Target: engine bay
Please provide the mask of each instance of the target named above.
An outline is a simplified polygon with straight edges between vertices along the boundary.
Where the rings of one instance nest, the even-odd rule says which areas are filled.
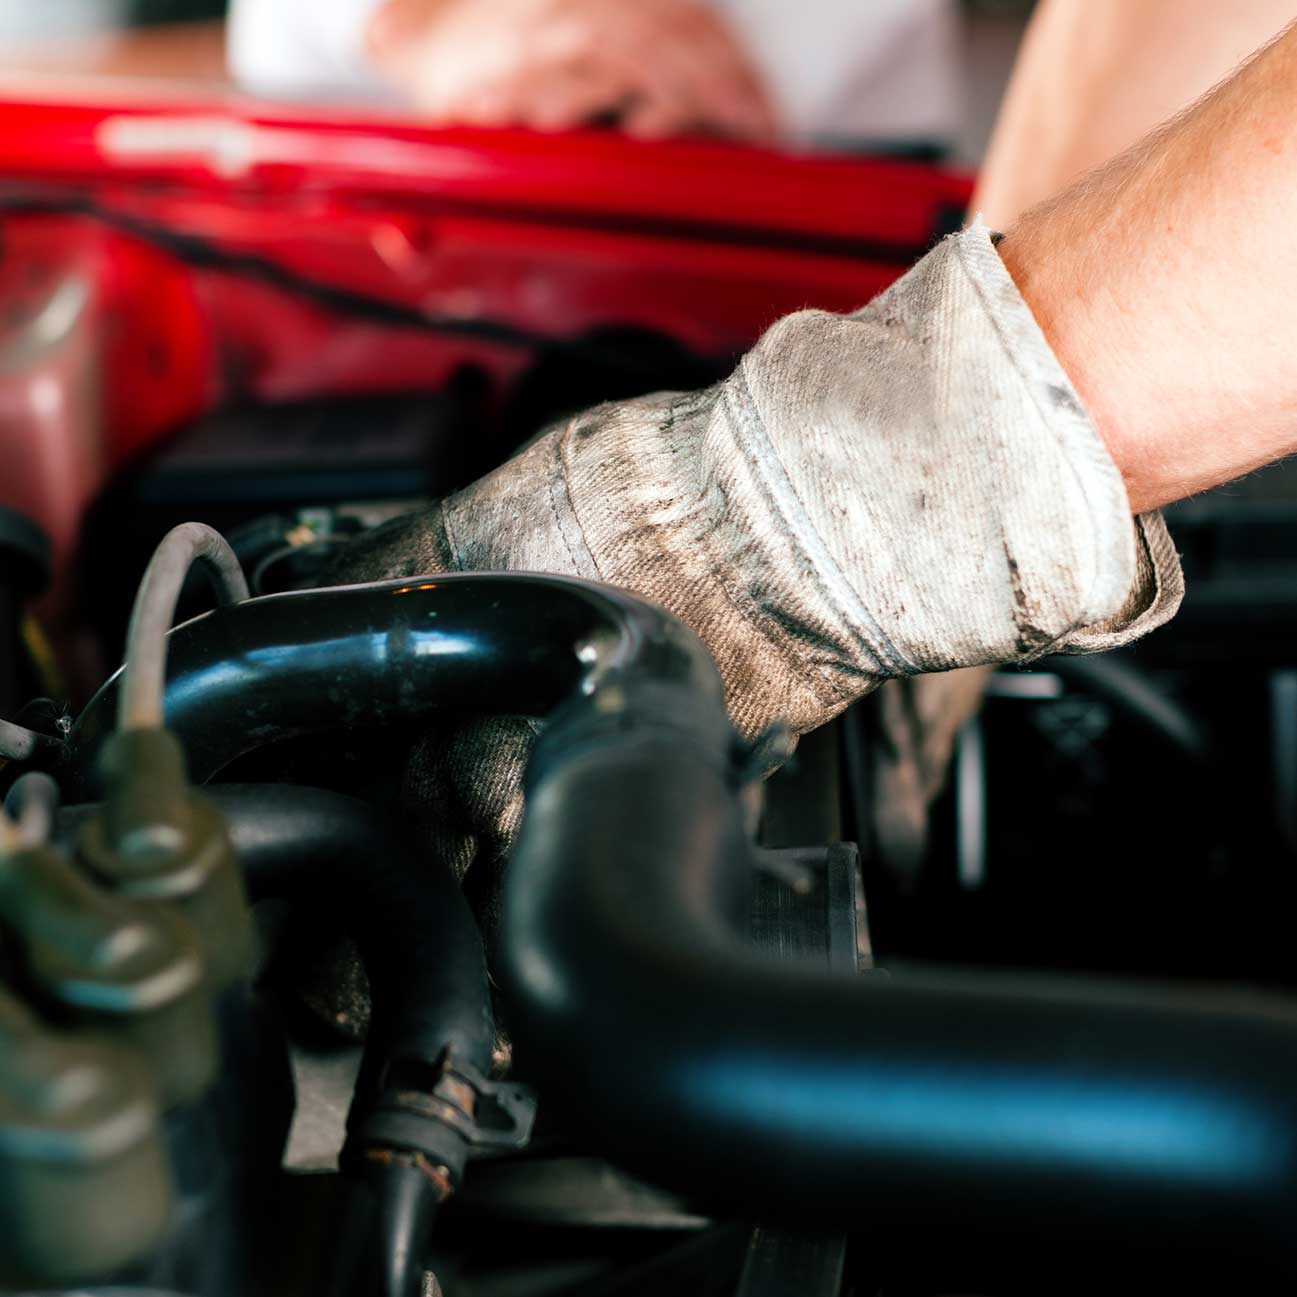
[[[422,132],[410,127],[33,101],[0,104],[6,184],[0,191],[0,554],[0,748],[9,814],[0,880],[0,1291],[15,1292],[533,1295],[939,1293],[1091,1290],[1137,1260],[1201,1282],[1279,1284],[1292,1275],[1294,1013],[1287,927],[1297,838],[1297,681],[1288,632],[1297,603],[1293,469],[1282,466],[1169,510],[1191,592],[1177,624],[1130,651],[997,673],[955,743],[950,778],[917,839],[879,815],[894,754],[871,698],[792,748],[782,733],[744,744],[729,726],[716,668],[686,627],[629,594],[568,577],[412,571],[402,579],[339,586],[332,573],[358,538],[495,468],[553,420],[605,400],[714,383],[774,317],[805,303],[846,310],[881,289],[963,209],[968,182],[919,165],[779,158],[706,145]],[[426,733],[479,715],[535,721],[522,828],[505,862],[439,852],[435,804],[410,779],[411,756]],[[735,221],[735,196],[758,189],[802,198]]]

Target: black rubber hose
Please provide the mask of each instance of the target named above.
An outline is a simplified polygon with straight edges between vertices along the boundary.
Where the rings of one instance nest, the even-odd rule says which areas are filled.
[[[760,960],[740,938],[752,865],[728,764],[723,716],[706,723],[687,690],[659,691],[646,700],[626,691],[615,729],[598,697],[576,704],[546,727],[529,774],[529,809],[506,877],[501,976],[510,998],[519,1054],[613,1154],[639,1173],[717,1209],[760,1210],[764,1219],[811,1217],[819,1228],[866,1228],[872,1240],[997,1240],[1011,1270],[1034,1244],[1084,1243],[1087,1256],[1148,1244],[1184,1260],[1205,1247],[1297,1274],[1297,1014],[1290,1003],[1249,994],[1166,992],[1132,986],[951,972],[927,976],[837,977]]]
[[[450,707],[502,714],[542,716],[593,676],[626,670],[648,678],[689,680],[699,693],[719,696],[719,681],[703,647],[691,633],[656,609],[611,589],[567,578],[510,574],[449,576],[271,595],[215,610],[173,629],[168,638],[165,721],[185,746],[191,779],[204,783],[237,757],[275,740],[333,729],[389,726],[413,721]],[[113,729],[119,671],[88,704],[69,736],[69,761],[55,772],[70,797],[84,798],[95,790],[95,757]]]
[[[206,790],[226,817],[252,900],[297,895],[326,906],[356,943],[370,986],[373,1007],[365,1060],[355,1102],[362,1109],[390,1063],[417,1060],[432,1066],[447,1048],[478,1071],[489,1073],[495,1033],[483,947],[473,914],[453,873],[436,861],[420,858],[393,829],[388,816],[360,801],[333,792],[282,785],[224,785]]]
[[[384,1166],[369,1165],[348,1185],[335,1231],[335,1247],[324,1289],[325,1297],[421,1297],[424,1292],[425,1253],[442,1201],[423,1171],[408,1163],[395,1162]]]
[[[449,869],[416,855],[383,813],[363,802],[332,792],[293,785],[215,785],[204,792],[225,817],[252,902],[275,897],[310,900],[355,941],[370,984],[373,1008],[363,1067],[352,1111],[353,1119],[364,1113],[388,1065],[406,1060],[434,1064],[446,1048],[483,1074],[489,1072],[495,1034],[483,948],[476,923],[462,891]],[[60,840],[70,840],[93,806],[63,809],[58,818]]]
[[[395,1070],[415,1062],[430,1075],[446,1056],[485,1075],[490,1071],[494,1026],[483,946],[469,906],[449,869],[414,856],[380,812],[354,799],[314,789],[266,785],[217,787],[208,791],[226,816],[252,899],[304,895],[333,911],[356,942],[371,987],[372,1011],[363,1064],[348,1119],[349,1137],[344,1163],[350,1177],[335,1268],[335,1290],[365,1297],[420,1297],[425,1248],[451,1179],[438,1183],[426,1159],[373,1149],[383,1132],[369,1125],[375,1103],[395,1082]],[[435,1142],[458,1154],[458,1136],[438,1130],[428,1132]]]

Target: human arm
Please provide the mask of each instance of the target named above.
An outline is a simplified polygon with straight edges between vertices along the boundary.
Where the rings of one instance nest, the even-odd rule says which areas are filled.
[[[1030,207],[1056,194],[1094,168],[1110,160],[1229,76],[1239,64],[1283,29],[1295,14],[1289,0],[1041,0],[1028,25],[980,172],[972,206],[993,228],[1003,229]]]
[[[1136,513],[1240,476],[1297,449],[1297,248],[1293,235],[1297,206],[1294,161],[1297,156],[1297,30],[1291,28],[1193,107],[1096,173],[1023,216],[1000,246],[1000,253],[1118,465]]]
[[[1285,172],[1297,116],[1295,37],[1289,33],[1223,89],[1111,168],[1023,218],[996,250],[978,226],[943,244],[894,288],[852,317],[805,311],[778,323],[724,384],[697,395],[669,394],[601,408],[554,428],[524,455],[428,513],[394,524],[357,547],[340,580],[472,567],[558,570],[608,580],[663,603],[700,633],[722,667],[736,724],[749,737],[779,719],[800,732],[814,727],[891,676],[1120,646],[1173,614],[1182,586],[1172,543],[1149,505],[1289,450],[1295,371],[1281,353],[1297,322],[1297,272],[1283,227],[1297,193]],[[493,861],[507,848],[521,808],[519,777],[531,735],[523,724],[489,720],[428,737],[411,769],[409,790],[452,859]],[[1202,400],[1208,415],[1170,399],[1180,383]],[[1249,295],[1265,313],[1249,320]]]
[[[1249,312],[1233,285],[1276,271],[1262,295],[1269,313],[1296,300],[1290,259],[1268,255],[1291,200],[1273,144],[1286,139],[1296,113],[1283,111],[1297,73],[1289,35],[1218,94],[1108,171],[1024,218],[994,253],[976,229],[934,252],[918,271],[856,317],[793,316],[776,327],[725,386],[692,398],[658,398],[599,410],[554,430],[529,453],[435,510],[376,535],[351,557],[348,579],[470,567],[544,568],[604,578],[663,602],[700,632],[722,666],[736,723],[750,736],[775,719],[809,730],[893,674],[1029,659],[1048,651],[1115,647],[1168,619],[1178,602],[1181,579],[1171,543],[1156,516],[1122,520],[1196,481],[1220,480],[1287,449],[1282,418],[1293,373],[1280,358],[1223,336],[1232,314]],[[448,858],[494,872],[521,815],[520,777],[532,736],[525,723],[491,720],[428,736],[411,764],[407,794]],[[1268,407],[1277,434],[1256,445],[1249,418],[1229,430],[1223,455],[1204,423],[1186,444],[1182,410],[1164,407],[1161,389],[1186,373],[1221,415],[1241,396]],[[1269,190],[1275,224],[1247,224],[1253,179]],[[1142,352],[1137,367],[1122,372],[1123,344]],[[1170,236],[1183,218],[1195,235],[1187,246]],[[1103,399],[1110,380],[1130,386],[1113,404]]]
[[[1293,17],[1288,0],[1041,0],[1027,29],[971,206],[995,228],[1006,229],[1033,205],[1066,189],[1088,170],[1111,159],[1229,75],[1245,57],[1272,37]],[[940,792],[957,733],[974,713],[992,670],[983,667],[890,683],[879,700],[882,739],[875,757],[875,828],[882,854],[900,868],[923,857],[929,803]],[[1070,234],[1035,215],[1022,232],[1035,230],[1034,252],[1018,237],[1001,249],[1023,281],[1032,273],[1037,277],[1035,309],[1041,317],[1072,309],[1060,284],[1050,290],[1039,278],[1067,264]],[[1109,247],[1107,267],[1118,277],[1125,274]],[[1087,356],[1073,355],[1071,368],[1087,365]],[[1081,377],[1078,384],[1096,386],[1105,380]],[[1176,345],[1155,329],[1163,347]],[[1143,505],[1136,488],[1134,507]]]

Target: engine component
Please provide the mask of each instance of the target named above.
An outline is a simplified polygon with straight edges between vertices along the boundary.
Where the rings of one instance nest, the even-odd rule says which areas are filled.
[[[210,805],[226,824],[252,901],[282,898],[310,904],[315,915],[334,919],[359,945],[374,1005],[362,1074],[354,1092],[343,1164],[352,1183],[329,1273],[342,1292],[384,1276],[390,1292],[420,1280],[426,1239],[441,1202],[459,1187],[467,1159],[477,1152],[521,1147],[530,1132],[533,1104],[519,1087],[488,1080],[495,1037],[484,954],[472,915],[454,876],[416,857],[380,812],[354,799],[321,790],[280,785],[223,785],[209,790]],[[60,835],[85,840],[87,829],[101,818],[97,807],[72,807],[60,815]],[[251,1090],[265,1103],[266,1077],[239,1077],[243,1102]]]
[[[621,1161],[705,1205],[749,1211],[758,1184],[764,1217],[849,1229],[867,1220],[917,1232],[935,1211],[954,1235],[1075,1240],[1112,1248],[1149,1245],[1245,1254],[1288,1276],[1297,1273],[1287,1222],[1297,1202],[1297,1105],[1285,1080],[1297,1072],[1297,1015],[1282,1002],[1242,994],[1210,997],[979,974],[846,977],[759,959],[743,940],[757,868],[740,793],[753,768],[730,728],[718,676],[698,641],[670,617],[617,592],[570,579],[512,575],[445,577],[270,596],[219,609],[172,631],[152,679],[166,666],[165,715],[202,782],[263,743],[340,727],[420,722],[446,706],[549,717],[528,776],[528,813],[507,878],[503,974],[522,1064]],[[375,984],[375,1027],[351,1113],[344,1165],[352,1180],[332,1280],[335,1292],[416,1293],[427,1229],[476,1142],[516,1140],[526,1119],[515,1095],[485,1080],[491,1042],[481,951],[451,880],[406,865],[402,847],[369,812],[326,794],[280,788],[215,792],[233,821],[254,890],[293,891],[308,877],[341,898],[366,894],[350,915]],[[177,749],[148,729],[109,738],[112,714],[134,695],[130,665],[94,698],[73,729],[61,777],[70,787],[92,787],[96,761],[107,774],[109,804],[93,818],[119,852],[149,815],[123,814],[123,769],[159,762],[162,805],[188,805]],[[167,859],[176,842],[146,831],[139,858]],[[504,1112],[505,1137],[487,1135],[479,1118],[491,1102]],[[830,1277],[841,1264],[840,1240],[819,1270]],[[419,954],[433,932],[443,957]],[[112,878],[93,844],[84,857]]]
[[[265,1155],[276,1166],[287,1119],[286,1104],[275,1142],[274,1066],[250,998],[251,922],[238,871],[220,815],[189,792],[182,751],[161,725],[167,627],[186,572],[195,559],[208,563],[229,598],[247,594],[241,573],[221,538],[205,528],[180,528],[164,541],[144,577],[133,615],[120,719],[123,728],[104,749],[108,802],[82,827],[79,870],[53,846],[28,846],[9,855],[0,882],[0,919],[16,938],[27,988],[71,1020],[91,1023],[132,1044],[157,1081],[164,1110],[163,1129],[175,1202],[164,1243],[119,1275],[213,1297],[244,1289],[249,1260],[242,1220],[256,1220]],[[48,819],[50,799],[38,776],[28,775],[14,789],[14,797]],[[256,1088],[259,1102],[249,1104],[246,1091]],[[280,1075],[287,1077],[287,1064],[280,1049]]]
[[[306,896],[337,918],[359,946],[374,1006],[363,1064],[351,1106],[343,1167],[351,1181],[330,1282],[338,1293],[365,1291],[365,1282],[377,1283],[384,1297],[420,1293],[427,1240],[441,1203],[459,1187],[468,1157],[477,1152],[521,1147],[531,1131],[532,1105],[519,1087],[488,1081],[495,1035],[482,942],[459,884],[449,870],[415,856],[379,812],[351,798],[305,788],[223,786],[212,793],[229,822],[252,897]]]
[[[146,1059],[167,1104],[192,1103],[210,1084],[216,1072],[215,1046],[209,1021],[203,965],[195,936],[176,915],[150,911],[100,891],[59,854],[48,848],[31,848],[9,855],[0,874],[0,921],[16,940],[25,979],[32,991],[67,1019],[127,1041]]]
[[[474,1146],[515,1146],[526,1139],[530,1113],[516,1089],[488,1081],[494,1037],[483,951],[471,915],[454,879],[411,867],[405,850],[362,807],[328,795],[265,790],[254,807],[258,825],[247,856],[262,886],[272,877],[271,891],[300,891],[307,859],[360,942],[378,999],[366,1066],[358,1086],[345,1162],[352,1185],[339,1231],[340,1248],[332,1276],[340,1291],[415,1292],[423,1281],[423,1244],[440,1203],[457,1185]],[[151,561],[135,603],[116,708],[119,727],[97,755],[108,798],[78,826],[78,855],[94,876],[138,905],[149,901],[160,916],[182,912],[198,933],[221,1023],[222,1056],[233,1066],[234,1089],[225,1078],[211,1095],[217,1128],[233,1145],[231,1189],[221,1200],[248,1216],[255,1167],[242,1150],[268,1148],[276,1162],[282,1146],[248,1117],[264,1106],[247,1104],[247,1090],[265,1094],[269,1054],[256,1030],[248,995],[250,932],[241,879],[220,812],[189,790],[181,744],[162,724],[168,640],[165,633],[189,567],[200,559],[210,567],[226,600],[237,604],[247,593],[237,562],[225,542],[209,529],[190,524],[170,532]],[[240,1267],[209,1258],[202,1274],[153,1267],[150,1279],[214,1294],[239,1285]],[[193,1187],[191,1161],[174,1160],[182,1194]],[[480,1123],[487,1105],[505,1113],[507,1121]],[[186,1126],[185,1144],[199,1132]]]
[[[197,563],[209,573],[223,603],[247,599],[247,585],[236,557],[218,533],[195,523],[174,528],[159,546],[144,575],[132,612],[117,715],[118,732],[104,748],[102,773],[109,793],[104,807],[84,826],[79,846],[81,857],[93,872],[122,895],[171,902],[193,922],[203,941],[209,983],[218,995],[249,976],[251,961],[251,927],[238,870],[219,816],[190,792],[181,745],[162,727],[168,632],[188,570]]]
[[[691,635],[633,600],[570,580],[514,577],[457,577],[277,596],[220,611],[174,631],[168,716],[194,747],[203,778],[259,740],[336,725],[430,712],[445,698],[484,710],[535,714],[565,695],[577,695],[551,722],[531,770],[529,817],[508,878],[506,973],[518,1002],[520,1039],[556,1092],[579,1104],[608,1146],[649,1174],[733,1201],[760,1180],[773,1210],[910,1219],[940,1203],[973,1226],[1021,1229],[1024,1209],[1041,1235],[1128,1239],[1131,1220],[1151,1239],[1153,1217],[1169,1234],[1210,1210],[1213,1231],[1193,1228],[1200,1243],[1241,1240],[1288,1265],[1285,1220],[1297,1179],[1287,1140],[1297,1114],[1279,1078],[1297,1063],[1297,1034],[1288,1008],[1240,996],[1205,1009],[1192,999],[1078,986],[914,977],[885,986],[798,977],[756,963],[723,940],[723,925],[740,917],[752,865],[736,793],[732,738],[714,670]],[[111,683],[77,723],[74,764],[83,770],[115,692]],[[529,669],[520,672],[506,650],[524,642]],[[605,636],[589,668],[576,651]],[[970,1182],[1005,1186],[967,1201]],[[1160,1096],[1160,1122],[1147,1126],[1149,1096]],[[1068,1065],[1083,1038],[1087,1063]]]
[[[222,1297],[245,1286],[258,1203],[265,1197],[266,1170],[276,1167],[287,1122],[287,1101],[276,1104],[276,1059],[257,1027],[245,984],[231,983],[207,956],[215,934],[201,934],[170,900],[107,892],[53,846],[25,846],[7,856],[0,871],[0,921],[18,956],[16,978],[22,989],[58,1019],[102,1036],[125,1048],[147,1074],[163,1113],[157,1133],[165,1147],[168,1190],[175,1200],[163,1236],[149,1249],[121,1257],[131,1267],[102,1269],[86,1258],[77,1277],[136,1279],[206,1297]],[[50,1081],[55,1096],[60,1085],[78,1090],[75,1068]],[[59,1278],[64,1268],[56,1261],[36,1271],[44,1279]],[[280,1075],[287,1077],[282,1046],[277,1061]],[[246,929],[247,913],[235,915]]]
[[[153,1282],[215,1297],[244,1288],[259,1244],[261,1213],[281,1155],[292,1109],[291,1077],[282,1038],[252,991],[253,928],[242,879],[224,818],[215,806],[188,789],[180,746],[168,730],[151,728],[119,731],[104,751],[109,799],[82,824],[75,845],[84,870],[114,892],[155,914],[181,914],[191,926],[202,953],[206,989],[218,1039],[221,1068],[202,1104],[174,1116],[172,1130],[178,1193],[195,1207],[178,1227],[186,1233],[146,1276]]]
[[[703,648],[682,626],[627,595],[587,582],[557,576],[455,576],[270,595],[216,610],[177,627],[168,637],[166,716],[168,727],[183,743],[192,780],[204,784],[239,756],[279,739],[337,729],[380,728],[420,721],[450,707],[502,714],[543,715],[579,688],[590,670],[577,653],[582,644],[597,654],[602,669],[680,673],[719,694],[720,685]],[[58,774],[72,794],[92,791],[98,754],[111,733],[123,672],[118,672],[88,704],[69,734],[69,762]]]
[[[1297,1102],[1286,1079],[1297,1065],[1297,1016],[1284,1001],[1244,994],[1192,995],[990,975],[908,974],[883,981],[800,974],[757,960],[735,939],[753,866],[734,783],[732,738],[722,710],[681,685],[636,686],[624,677],[608,680],[558,713],[543,734],[528,776],[529,811],[506,880],[503,974],[517,1012],[519,1054],[618,1158],[647,1177],[721,1205],[740,1206],[758,1185],[768,1212],[853,1227],[867,1220],[918,1231],[935,1217],[959,1237],[1085,1239],[1089,1245],[1209,1249],[1256,1258],[1284,1273],[1297,1271],[1289,1222],[1297,1201]]]
[[[148,1252],[161,1241],[172,1202],[152,1082],[142,1061],[85,1033],[55,1032],[8,992],[0,989],[0,1215],[5,1223],[0,1255],[0,1285],[40,1282],[72,1283],[113,1273]]]
[[[78,854],[88,870],[118,894],[140,900],[168,902],[186,916],[201,938],[209,985],[218,995],[250,977],[252,959],[252,928],[240,875],[223,820],[210,803],[192,793],[185,775],[183,751],[174,736],[164,729],[132,729],[119,732],[105,749],[103,765],[109,794],[100,812],[85,823],[78,841]]]

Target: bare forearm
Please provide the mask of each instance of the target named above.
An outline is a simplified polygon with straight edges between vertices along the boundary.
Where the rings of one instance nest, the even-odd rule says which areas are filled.
[[[1125,479],[1134,512],[1141,512],[1232,478],[1297,449],[1297,212],[1297,30],[1289,30],[1230,79],[1169,126],[1059,197],[1027,213],[1001,244],[1001,255],[1096,422]]]
[[[1289,0],[1041,0],[1025,36],[981,174],[973,206],[992,227],[1004,228],[1030,207],[1062,190],[1092,168],[1107,162],[1210,89],[1286,25],[1295,15]]]

